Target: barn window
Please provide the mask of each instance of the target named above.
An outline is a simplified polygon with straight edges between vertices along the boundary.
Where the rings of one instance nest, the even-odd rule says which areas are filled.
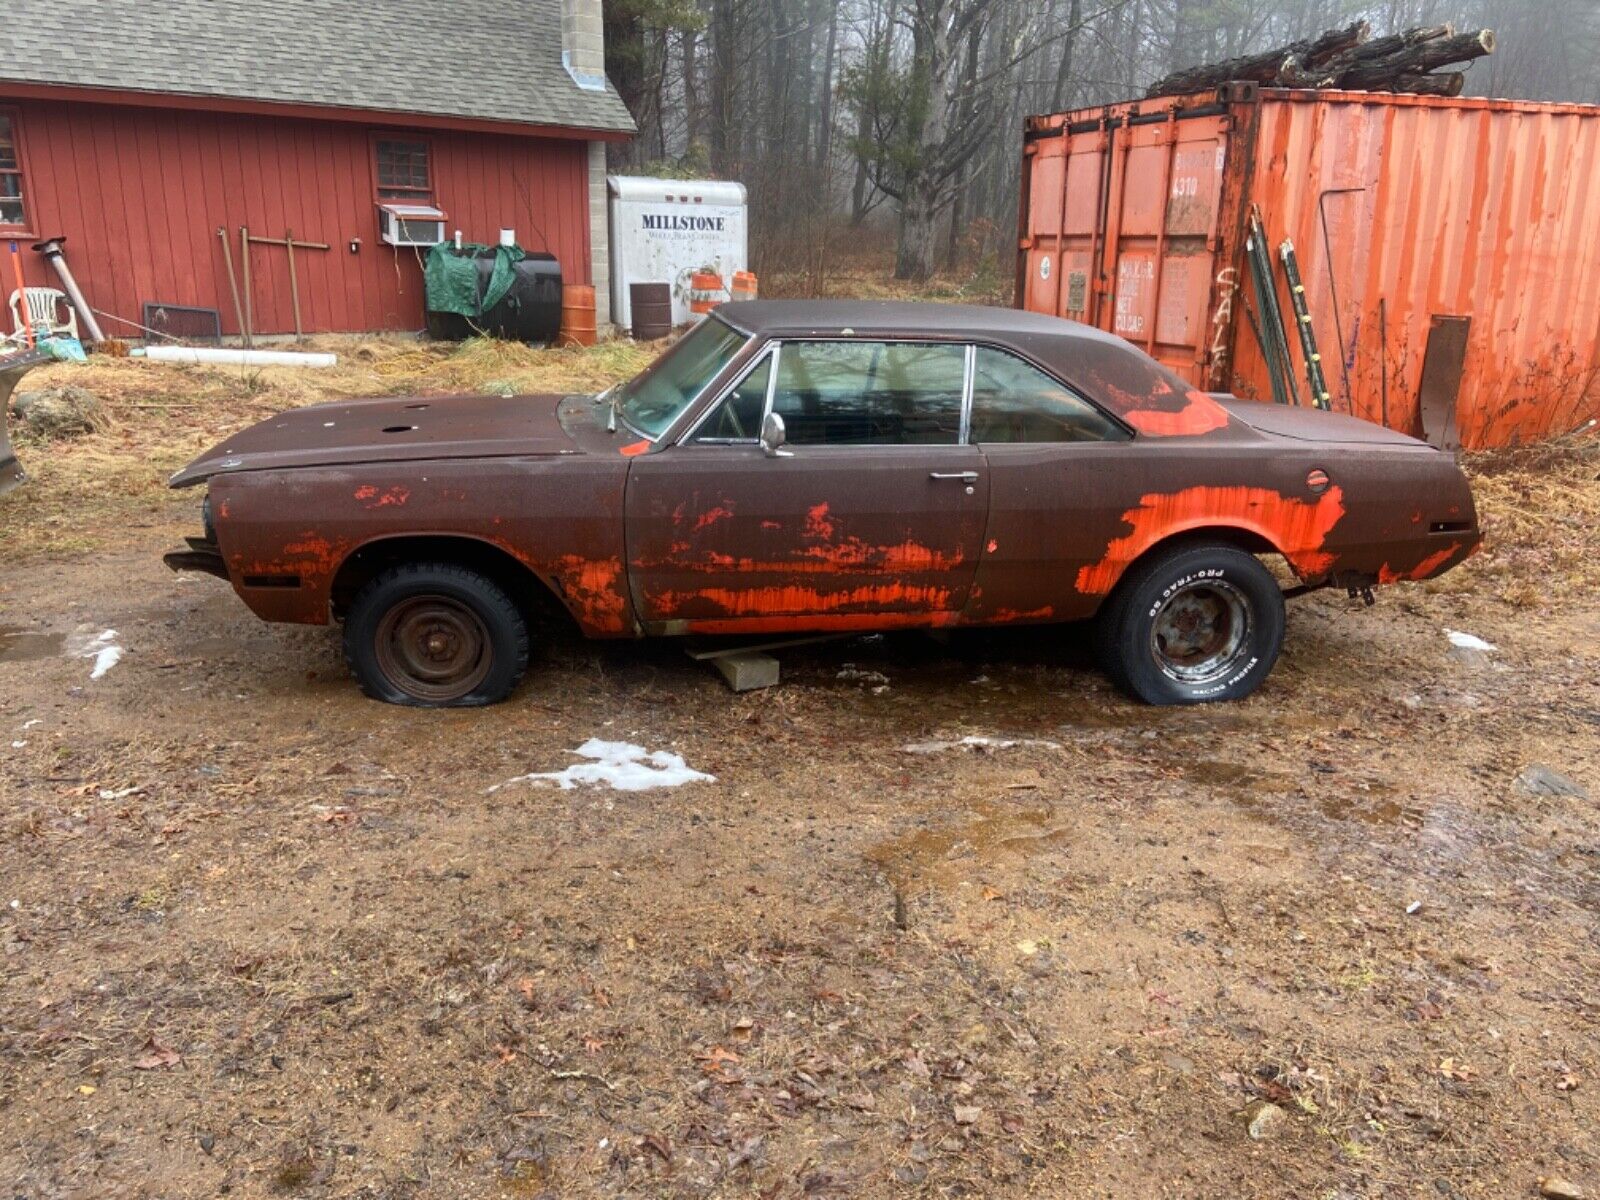
[[[13,114],[0,110],[0,229],[24,229],[28,223],[24,197],[22,162],[17,133],[17,123]]]
[[[432,197],[429,145],[426,141],[379,139],[375,142],[378,190],[379,199],[429,201]]]

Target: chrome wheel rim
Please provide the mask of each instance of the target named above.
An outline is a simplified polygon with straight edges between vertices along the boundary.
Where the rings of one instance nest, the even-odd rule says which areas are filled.
[[[1233,672],[1248,652],[1251,623],[1251,608],[1244,594],[1232,584],[1220,579],[1208,579],[1181,586],[1166,598],[1155,614],[1151,629],[1151,652],[1158,667],[1168,678],[1186,685],[1204,685],[1216,682]]]
[[[487,627],[470,606],[447,596],[427,595],[401,600],[385,613],[376,630],[374,650],[383,674],[396,687],[414,699],[435,702],[458,700],[480,686],[490,671],[492,655]]]

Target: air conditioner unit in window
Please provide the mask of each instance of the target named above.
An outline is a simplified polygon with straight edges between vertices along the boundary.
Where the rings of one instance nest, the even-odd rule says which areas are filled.
[[[386,244],[402,247],[435,245],[444,241],[447,215],[438,209],[428,205],[401,203],[383,203],[378,205],[381,239]]]

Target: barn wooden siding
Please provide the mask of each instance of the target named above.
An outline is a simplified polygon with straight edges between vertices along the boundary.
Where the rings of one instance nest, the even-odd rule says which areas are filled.
[[[373,142],[377,136],[429,140],[435,200],[468,240],[493,244],[501,227],[514,228],[524,249],[556,254],[567,281],[589,279],[590,250],[586,145],[583,141],[432,129],[414,131],[350,122],[91,104],[7,100],[0,88],[0,105],[18,111],[31,211],[29,226],[38,237],[66,234],[67,258],[93,307],[137,322],[146,301],[217,308],[226,334],[238,333],[217,228],[227,229],[240,282],[239,227],[248,226],[252,235],[329,243],[330,251],[296,251],[302,321],[306,332],[418,329],[424,321],[420,250],[390,247],[379,241]],[[287,253],[281,246],[254,246],[250,251],[255,333],[293,332]],[[29,283],[49,283],[42,259],[28,255]],[[109,335],[137,336],[129,326],[101,320]],[[348,250],[352,237],[361,239],[358,253]]]

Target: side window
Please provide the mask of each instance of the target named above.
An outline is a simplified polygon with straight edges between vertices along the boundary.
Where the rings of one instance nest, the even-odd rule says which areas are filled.
[[[780,352],[773,410],[784,419],[788,444],[867,445],[952,445],[959,444],[966,347],[949,344],[850,341],[784,342]]]
[[[0,226],[20,230],[27,226],[28,216],[25,210],[21,156],[17,136],[16,121],[10,113],[0,109]]]
[[[979,346],[976,352],[970,441],[974,443],[1046,443],[1127,440],[1128,434],[1107,416],[1054,379],[1024,361],[1004,351]]]
[[[772,365],[772,354],[767,354],[724,399],[715,412],[710,415],[699,428],[694,437],[695,442],[754,441],[759,437]]]
[[[375,144],[376,173],[379,199],[429,203],[432,198],[429,143],[423,140],[376,139]]]

